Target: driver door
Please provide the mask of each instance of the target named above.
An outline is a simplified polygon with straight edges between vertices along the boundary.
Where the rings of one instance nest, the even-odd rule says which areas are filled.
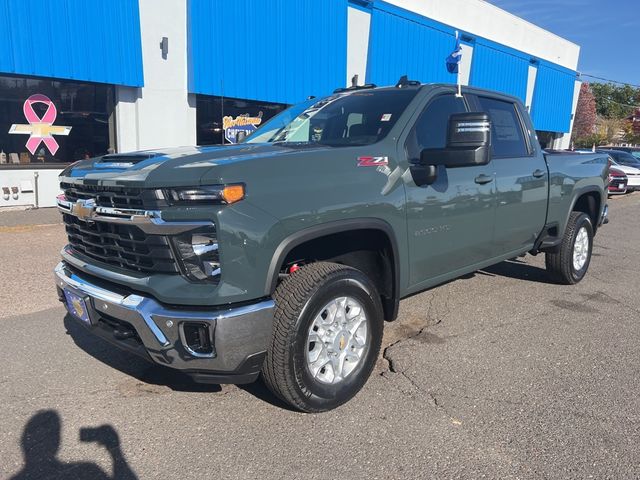
[[[410,268],[410,288],[438,281],[438,277],[449,278],[450,274],[491,258],[495,216],[495,176],[490,161],[488,165],[453,168],[438,166],[437,179],[432,185],[417,186],[411,178],[406,184],[406,202]],[[465,100],[452,94],[438,95],[428,103],[412,128],[405,143],[405,150],[409,164],[416,162],[422,150],[428,148],[445,148],[449,115],[468,111]]]

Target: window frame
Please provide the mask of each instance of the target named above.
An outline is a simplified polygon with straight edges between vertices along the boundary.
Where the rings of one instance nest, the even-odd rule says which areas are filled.
[[[520,108],[518,103],[500,96],[492,95],[489,93],[482,93],[470,95],[474,105],[474,108],[479,112],[490,114],[484,110],[480,101],[480,98],[486,98],[491,100],[498,101],[511,105],[515,113],[517,125],[519,125],[525,147],[526,154],[517,156],[509,155],[497,155],[494,153],[493,142],[493,130],[492,133],[492,147],[491,158],[501,159],[508,158],[529,158],[535,156],[535,150],[533,147],[527,126],[525,122]]]

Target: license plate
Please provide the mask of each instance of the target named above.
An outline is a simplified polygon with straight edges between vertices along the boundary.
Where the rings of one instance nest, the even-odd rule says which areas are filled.
[[[89,314],[86,302],[82,297],[68,290],[64,290],[68,311],[77,318],[86,323],[90,324]]]

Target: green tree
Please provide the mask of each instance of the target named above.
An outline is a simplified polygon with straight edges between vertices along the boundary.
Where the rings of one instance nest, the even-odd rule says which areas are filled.
[[[595,98],[596,106],[596,111],[599,117],[611,119],[620,119],[625,117],[631,113],[640,100],[640,88],[635,88],[628,85],[619,86],[611,83],[590,83],[591,90]]]

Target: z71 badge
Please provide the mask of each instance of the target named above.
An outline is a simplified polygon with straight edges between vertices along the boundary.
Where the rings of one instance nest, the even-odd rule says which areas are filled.
[[[358,159],[358,167],[369,167],[388,166],[388,156],[359,156]]]

